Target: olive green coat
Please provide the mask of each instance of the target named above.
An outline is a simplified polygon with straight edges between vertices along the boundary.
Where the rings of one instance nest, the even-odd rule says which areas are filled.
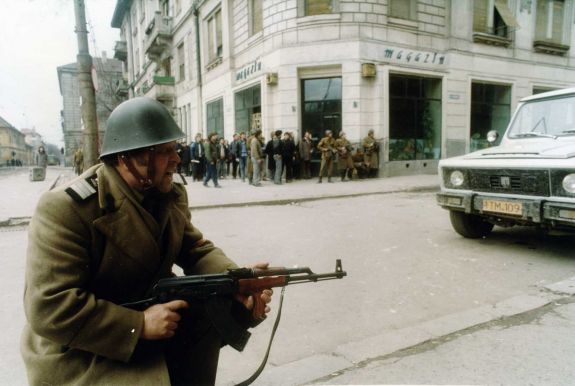
[[[364,162],[369,168],[374,169],[379,169],[379,145],[375,139],[367,135],[363,140],[362,144],[364,153]]]
[[[39,202],[29,228],[24,305],[28,322],[22,335],[21,352],[27,368],[29,384],[37,385],[169,385],[169,376],[162,351],[133,359],[132,355],[143,327],[143,313],[117,305],[143,298],[158,278],[169,276],[174,262],[182,267],[186,274],[221,272],[236,266],[191,224],[186,191],[181,185],[176,184],[158,222],[140,205],[141,197],[127,186],[113,167],[98,164],[69,184],[96,175],[97,192],[82,200],[76,201],[62,188],[45,193]]]

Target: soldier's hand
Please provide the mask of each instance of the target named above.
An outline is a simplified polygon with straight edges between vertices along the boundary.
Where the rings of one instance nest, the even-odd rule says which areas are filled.
[[[251,311],[254,307],[254,301],[253,296],[247,296],[240,294],[235,294],[235,298],[244,305],[247,309]],[[259,294],[260,298],[266,305],[265,309],[265,313],[269,313],[271,309],[267,304],[271,302],[273,291],[272,289],[265,289]],[[247,268],[267,269],[270,263],[258,263],[254,265]]]
[[[173,337],[174,335],[181,317],[177,311],[184,308],[188,308],[188,303],[182,300],[175,300],[167,303],[153,305],[144,311],[144,326],[141,337],[142,339],[151,340],[155,340]]]

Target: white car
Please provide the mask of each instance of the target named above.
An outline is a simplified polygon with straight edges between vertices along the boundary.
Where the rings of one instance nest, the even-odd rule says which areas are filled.
[[[439,164],[441,190],[437,195],[438,204],[449,211],[452,225],[456,232],[467,238],[480,238],[488,235],[495,226],[532,225],[552,233],[575,233],[575,88],[534,95],[521,100],[499,145],[457,157],[441,160]],[[488,134],[488,140],[491,144],[497,140],[497,133],[493,131]]]

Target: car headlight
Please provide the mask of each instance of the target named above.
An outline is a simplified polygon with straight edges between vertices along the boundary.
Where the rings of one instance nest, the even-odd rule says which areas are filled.
[[[567,192],[573,194],[575,194],[575,173],[574,173],[566,175],[563,179],[562,184],[563,189]]]
[[[464,175],[461,171],[457,170],[454,171],[450,173],[450,183],[455,187],[459,187],[463,185],[464,181]]]

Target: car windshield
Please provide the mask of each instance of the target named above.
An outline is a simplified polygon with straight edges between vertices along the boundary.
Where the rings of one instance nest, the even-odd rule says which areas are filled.
[[[554,138],[560,136],[575,135],[575,95],[568,95],[570,96],[557,98],[531,101],[526,103],[520,107],[509,129],[508,134],[509,138],[540,137],[550,137]]]

